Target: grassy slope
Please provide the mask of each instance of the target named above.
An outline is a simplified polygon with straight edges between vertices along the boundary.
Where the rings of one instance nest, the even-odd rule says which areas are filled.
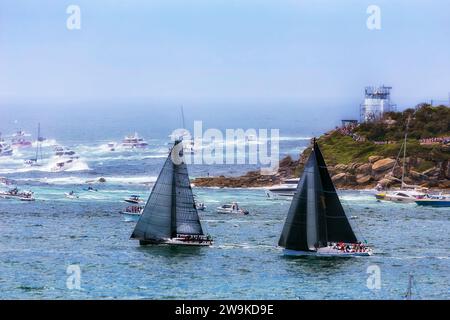
[[[401,147],[401,141],[394,144],[382,145],[377,145],[370,142],[357,142],[348,136],[344,136],[337,132],[334,132],[327,136],[322,136],[319,140],[319,144],[326,160],[329,165],[335,165],[340,163],[344,164],[348,164],[356,162],[362,163],[367,162],[370,156],[397,157]],[[443,161],[448,160],[450,156],[448,152],[444,152],[437,146],[429,146],[421,145],[417,140],[409,139],[407,145],[407,156],[416,157],[431,161]]]
[[[410,137],[407,142],[407,157],[414,157],[424,159],[416,169],[423,171],[433,167],[435,162],[445,161],[450,159],[450,152],[443,150],[439,145],[420,145],[418,138],[424,138],[446,136],[450,136],[450,108],[444,107],[431,107],[427,105],[423,105],[416,109],[408,109],[403,112],[390,113],[386,116],[396,121],[395,125],[389,126],[381,122],[363,124],[356,129],[357,133],[368,138],[370,141],[362,142],[356,142],[351,137],[342,135],[338,132],[334,131],[327,135],[323,135],[318,141],[326,161],[328,165],[359,163],[367,163],[369,156],[378,156],[396,158],[402,145],[405,129],[405,123],[410,115],[411,119],[408,135]],[[397,142],[392,144],[380,145],[375,144],[371,141],[384,141],[386,140],[392,140]]]

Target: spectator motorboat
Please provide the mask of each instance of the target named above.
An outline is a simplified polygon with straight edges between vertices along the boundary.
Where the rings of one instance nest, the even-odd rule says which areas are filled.
[[[4,191],[0,192],[0,198],[9,199],[16,199],[22,201],[34,201],[35,199],[33,196],[33,192],[31,191],[20,191],[17,187],[6,191]]]
[[[10,145],[9,145],[5,143],[0,140],[0,157],[5,156],[11,156],[13,154],[13,150]]]
[[[292,199],[296,191],[299,180],[298,178],[293,178],[291,179],[286,179],[283,183],[279,185],[273,186],[267,189],[265,189],[266,196],[270,199],[285,199],[289,200]]]
[[[148,146],[148,143],[135,132],[134,135],[132,135],[126,136],[122,142],[122,146],[128,148],[144,148]]]
[[[129,203],[136,204],[142,203],[143,201],[144,200],[140,199],[140,196],[138,195],[132,195],[128,198],[124,199],[124,201]]]
[[[20,148],[24,147],[28,147],[32,146],[32,145],[31,141],[27,140],[28,139],[24,138],[30,135],[21,130],[20,130],[18,131],[12,135],[11,143],[12,147]]]
[[[248,215],[249,213],[249,211],[241,208],[239,206],[236,202],[234,202],[230,204],[225,204],[221,206],[217,207],[216,212],[222,214],[235,214]]]

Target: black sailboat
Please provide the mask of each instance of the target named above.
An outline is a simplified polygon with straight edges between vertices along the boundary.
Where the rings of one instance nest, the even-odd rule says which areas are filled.
[[[212,244],[211,238],[205,235],[203,230],[195,204],[188,173],[186,165],[183,160],[183,149],[181,140],[177,140],[172,148],[156,181],[143,212],[130,238],[138,240],[141,245],[154,244],[188,245],[195,246],[207,246]]]
[[[371,255],[371,250],[358,241],[347,218],[329,174],[322,154],[314,138],[311,154],[307,161],[289,210],[279,242],[279,246],[284,247],[286,255],[325,255],[332,256],[363,255]]]

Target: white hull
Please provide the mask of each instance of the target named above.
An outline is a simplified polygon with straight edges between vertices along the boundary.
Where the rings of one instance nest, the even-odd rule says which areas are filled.
[[[321,248],[316,251],[300,251],[296,250],[286,249],[283,250],[283,254],[287,256],[315,256],[336,257],[341,257],[364,256],[371,256],[373,253],[371,249],[365,252],[344,252],[340,250],[334,249],[330,247],[325,247],[327,248]]]
[[[418,199],[415,198],[403,197],[391,195],[387,195],[381,196],[378,195],[376,196],[377,200],[393,202],[402,203],[416,203],[414,202]]]
[[[217,213],[222,214],[235,214],[242,215],[246,215],[249,213],[246,213],[240,210],[232,210],[220,209],[216,209]]]
[[[16,196],[4,194],[0,194],[0,198],[7,199],[13,199],[23,201],[29,202],[31,201],[35,201],[35,199],[31,197],[26,197]]]
[[[278,192],[269,190],[265,190],[266,195],[268,199],[277,200],[292,200],[295,193],[295,191],[289,192]]]
[[[173,238],[169,239],[164,239],[152,241],[151,240],[145,241],[140,240],[140,245],[165,245],[184,246],[208,246],[212,245],[212,241],[208,240],[199,241],[195,241],[193,240],[189,241],[179,238]]]

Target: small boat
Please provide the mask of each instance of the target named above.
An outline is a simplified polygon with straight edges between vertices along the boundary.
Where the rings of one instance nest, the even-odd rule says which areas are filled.
[[[418,199],[415,201],[418,205],[422,206],[437,207],[450,207],[450,195],[445,195],[439,194],[441,195],[426,195],[424,198]]]
[[[114,142],[109,142],[107,145],[107,146],[110,152],[111,151],[115,151],[116,149],[116,143]]]
[[[138,195],[132,195],[128,198],[124,199],[125,202],[136,204],[142,203],[143,201],[143,200],[139,198],[141,197]]]
[[[284,199],[288,200],[292,199],[296,191],[299,180],[298,178],[295,178],[291,179],[286,179],[282,184],[275,186],[269,188],[265,190],[266,196],[270,199]]]
[[[195,204],[186,163],[183,160],[182,144],[180,149],[177,145],[181,143],[181,140],[176,140],[153,187],[152,191],[131,236],[131,239],[139,240],[139,245],[166,245],[189,246],[211,246],[212,240],[210,236],[204,234],[198,213]],[[172,151],[180,150],[178,155],[181,161],[176,163],[172,162]]]
[[[69,191],[71,192],[65,193],[65,196],[70,199],[78,199],[79,197],[80,196],[76,195],[74,191]]]
[[[121,214],[133,216],[141,216],[144,208],[143,206],[130,206],[120,212]]]
[[[0,192],[0,198],[9,199],[16,199],[22,201],[34,201],[35,199],[33,196],[33,192],[31,191],[21,191],[20,192],[18,188],[14,188],[4,192]]]
[[[9,144],[3,143],[0,139],[0,157],[5,156],[11,156],[13,154],[13,150]]]
[[[25,147],[29,147],[33,144],[32,143],[24,138],[27,136],[29,136],[29,134],[27,134],[23,131],[22,130],[18,130],[17,132],[13,134],[11,141],[11,145],[14,147],[19,148]]]
[[[0,184],[2,184],[6,186],[15,184],[15,182],[14,181],[9,179],[5,177],[0,177]]]
[[[195,201],[195,205],[197,210],[203,211],[206,210],[206,207],[204,203]]]
[[[56,146],[54,149],[55,155],[60,156],[66,156],[74,158],[75,154],[76,154],[75,151],[60,146]]]
[[[73,159],[69,159],[67,160],[57,162],[54,166],[53,166],[49,169],[53,172],[61,172],[69,169],[73,166],[74,162]]]
[[[408,203],[413,203],[418,199],[425,196],[425,193],[419,191],[413,190],[407,190],[403,189],[401,190],[382,192],[375,194],[376,199],[378,200],[395,202]]]
[[[122,146],[128,148],[144,148],[148,146],[148,143],[135,132],[134,135],[130,135],[125,137],[122,142]]]
[[[358,241],[354,233],[337,194],[318,145],[314,139],[311,153],[306,163],[298,185],[298,191],[294,196],[279,240],[278,245],[284,248],[284,254],[294,256],[323,256],[334,257],[367,256],[372,255],[372,249]]]
[[[221,206],[216,208],[217,213],[224,214],[237,214],[248,215],[249,213],[250,212],[244,209],[240,208],[236,202],[234,202],[230,204],[225,204]]]

